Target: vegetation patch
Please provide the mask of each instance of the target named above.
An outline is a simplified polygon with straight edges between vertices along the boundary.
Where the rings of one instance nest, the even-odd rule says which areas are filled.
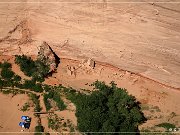
[[[19,86],[20,80],[21,82],[21,77],[15,74],[12,70],[12,65],[10,63],[6,62],[2,63],[0,63],[1,72],[0,75],[0,88],[2,89],[4,87],[10,87]]]
[[[34,80],[25,80],[23,86],[22,84],[22,88],[27,89],[29,89],[36,92],[43,92],[43,88],[41,83],[36,83],[36,81]]]
[[[42,82],[44,81],[44,77],[46,77],[48,75],[50,67],[48,67],[50,66],[46,64],[39,60],[37,60],[33,61],[31,58],[24,55],[20,56],[22,55],[17,55],[14,57],[16,57],[15,59],[15,63],[19,65],[22,72],[26,75],[33,78],[33,79],[37,81]]]
[[[44,131],[44,127],[40,124],[38,124],[35,128],[35,134],[33,135],[42,135]]]
[[[60,118],[55,114],[50,114],[48,117],[48,127],[56,131],[62,126],[59,125],[62,125],[62,120],[65,120],[61,118]]]
[[[0,61],[0,68],[4,69],[7,68],[5,69],[12,68],[12,65],[9,63],[5,61],[6,62],[2,63]]]
[[[22,106],[20,110],[24,112],[27,111],[29,111],[31,109],[29,108],[30,106],[28,102],[26,103]]]
[[[47,111],[49,111],[52,107],[48,99],[51,99],[55,101],[57,106],[59,109],[59,110],[63,110],[66,109],[66,106],[63,101],[60,97],[60,94],[58,92],[54,91],[50,91],[45,94],[44,95],[44,101],[46,108]]]
[[[33,102],[35,106],[34,108],[34,112],[40,112],[41,110],[39,98],[40,97],[35,94],[31,93],[29,95],[30,98]]]
[[[56,131],[65,131],[74,132],[75,130],[75,128],[71,121],[68,119],[66,120],[63,118],[58,117],[57,114],[51,113],[48,117],[48,127]]]
[[[162,123],[157,125],[156,126],[165,128],[166,130],[167,128],[168,132],[171,127],[173,129],[177,127],[173,124],[169,123]]]
[[[118,88],[114,82],[113,83],[112,81],[110,86],[106,85],[102,82],[97,81],[93,84],[96,90],[91,93],[91,95],[87,95],[79,93],[73,93],[72,89],[70,94],[68,94],[68,98],[76,105],[76,115],[78,123],[78,129],[82,132],[138,132],[138,125],[142,123],[146,120],[143,114],[140,110],[139,104],[136,101],[135,97],[128,95],[128,94],[125,89]]]
[[[150,108],[148,104],[141,104],[140,106],[142,111],[145,110],[149,110]]]

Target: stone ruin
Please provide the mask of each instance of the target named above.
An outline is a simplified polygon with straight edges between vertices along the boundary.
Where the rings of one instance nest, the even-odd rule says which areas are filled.
[[[83,60],[80,65],[80,66],[85,67],[89,69],[94,69],[95,67],[95,62],[92,58],[88,58],[88,59]]]
[[[88,58],[88,59],[83,60],[77,68],[73,67],[75,66],[69,66],[68,64],[67,69],[67,73],[69,76],[73,76],[76,77],[76,70],[77,70],[82,67],[82,68],[85,67],[86,69],[86,71],[92,71],[90,70],[95,68],[95,62],[92,58]]]
[[[67,73],[69,76],[73,76],[76,77],[76,71],[75,73],[76,70],[74,66],[68,66],[67,69]]]

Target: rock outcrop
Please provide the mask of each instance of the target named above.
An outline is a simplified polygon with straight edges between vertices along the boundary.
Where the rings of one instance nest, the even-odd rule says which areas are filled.
[[[45,42],[44,41],[40,47],[40,49],[38,53],[38,59],[48,65],[49,65],[50,69],[49,73],[50,72],[51,72],[55,71],[57,67],[60,62],[60,58],[55,54],[49,45]]]

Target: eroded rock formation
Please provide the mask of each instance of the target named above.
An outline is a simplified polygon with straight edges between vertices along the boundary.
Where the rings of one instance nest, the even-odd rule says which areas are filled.
[[[48,72],[53,72],[55,71],[57,67],[60,62],[60,58],[56,55],[48,44],[49,43],[46,43],[45,41],[41,44],[40,49],[38,53],[38,59],[46,64],[50,66],[50,71]]]

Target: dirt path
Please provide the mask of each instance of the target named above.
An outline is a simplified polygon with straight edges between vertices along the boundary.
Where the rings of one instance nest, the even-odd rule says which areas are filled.
[[[42,93],[39,93],[31,90],[25,89],[16,88],[6,87],[1,88],[4,90],[15,90],[19,91],[17,90],[21,91],[35,94],[38,96]]]

